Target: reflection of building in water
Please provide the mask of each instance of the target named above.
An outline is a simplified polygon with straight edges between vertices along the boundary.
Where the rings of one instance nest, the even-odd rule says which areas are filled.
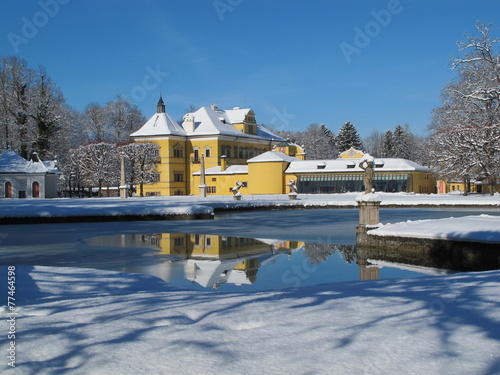
[[[228,237],[213,235],[189,234],[176,234],[162,233],[162,234],[142,235],[142,241],[151,244],[163,254],[179,257],[175,262],[184,264],[184,272],[187,279],[195,282],[205,287],[217,287],[222,284],[226,283],[238,285],[252,284],[256,281],[259,264],[259,259],[263,255],[272,255],[278,252],[290,252],[304,244],[294,241],[284,241],[267,243],[260,240],[250,238]]]

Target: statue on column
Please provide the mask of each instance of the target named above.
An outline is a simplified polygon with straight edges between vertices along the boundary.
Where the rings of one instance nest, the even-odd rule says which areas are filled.
[[[364,170],[364,180],[365,194],[367,194],[371,193],[373,188],[374,168],[374,158],[368,154],[364,154],[360,161],[358,165],[360,168]]]

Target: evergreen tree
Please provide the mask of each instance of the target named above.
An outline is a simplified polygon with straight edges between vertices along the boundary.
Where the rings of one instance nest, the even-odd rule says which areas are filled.
[[[320,125],[322,132],[323,130],[324,135],[328,140],[329,144],[335,147],[336,147],[336,138],[334,133],[325,126],[327,125],[322,124]]]
[[[338,135],[336,137],[336,145],[339,152],[341,153],[348,150],[352,147],[359,150],[363,147],[360,137],[354,125],[350,122],[345,122],[342,126],[339,131]]]
[[[389,130],[384,134],[383,145],[383,157],[393,157],[394,152],[393,147],[393,134],[391,130]]]
[[[35,107],[31,116],[34,121],[35,139],[33,143],[34,149],[43,159],[50,153],[55,134],[60,128],[59,124],[63,113],[63,105],[64,99],[62,95],[49,78],[45,74],[42,69],[39,76],[39,81],[34,95]]]
[[[397,125],[394,131],[393,136],[393,152],[392,157],[396,158],[409,159],[411,158],[411,154],[409,146],[409,138],[410,138],[409,134],[401,125]]]

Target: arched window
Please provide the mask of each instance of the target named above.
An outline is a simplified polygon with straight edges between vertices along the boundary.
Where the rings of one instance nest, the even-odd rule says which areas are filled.
[[[10,182],[6,182],[5,185],[5,198],[12,198],[13,196],[12,187],[12,183]]]
[[[35,181],[32,184],[32,197],[35,198],[40,198],[40,186],[39,182]]]

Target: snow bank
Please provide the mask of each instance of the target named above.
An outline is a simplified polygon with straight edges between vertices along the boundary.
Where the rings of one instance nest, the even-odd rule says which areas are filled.
[[[234,201],[232,196],[211,196],[204,198],[196,196],[154,197],[122,199],[116,198],[69,199],[0,199],[0,218],[15,217],[61,217],[84,216],[163,215],[178,215],[209,214],[215,210],[250,208],[316,208],[337,207],[352,208],[357,207],[356,199],[360,192],[340,194],[298,194],[296,200],[290,200],[288,194],[278,195],[245,195],[243,192],[241,201]],[[448,207],[461,206],[486,206],[500,207],[500,196],[470,195],[466,197],[453,195],[428,195],[408,193],[377,193],[372,196],[382,200],[381,206],[409,207],[422,206],[444,206]]]
[[[77,268],[17,267],[16,272],[17,307],[16,324],[16,368],[8,368],[8,374],[47,374],[62,373],[85,374],[266,374],[439,374],[491,374],[500,372],[500,271],[438,277],[426,277],[412,280],[339,283],[274,292],[248,293],[209,293],[178,290],[153,277]],[[4,355],[0,365],[1,370],[7,370],[7,361]],[[1,280],[6,280],[5,266],[0,271]],[[8,315],[5,307],[1,308],[4,322]]]
[[[391,224],[386,224],[369,232],[370,235],[383,236],[411,237],[416,238],[443,239],[500,243],[500,216],[484,215],[478,216],[468,216],[457,218],[452,218],[429,220],[410,221]]]

